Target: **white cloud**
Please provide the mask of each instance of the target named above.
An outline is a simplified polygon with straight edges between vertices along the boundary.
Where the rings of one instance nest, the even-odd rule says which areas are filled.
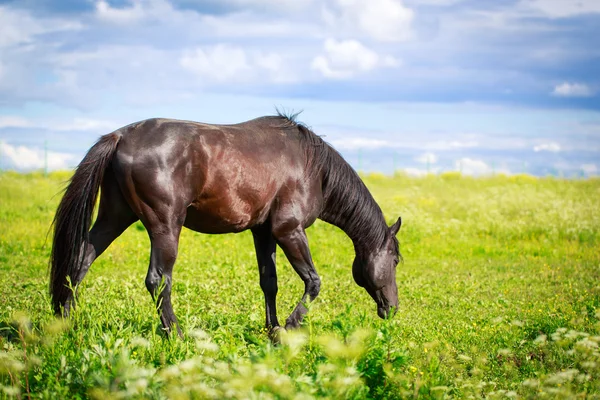
[[[589,97],[594,95],[594,93],[587,85],[579,83],[573,83],[565,82],[555,86],[552,92],[553,95],[563,97]]]
[[[353,150],[362,149],[376,149],[388,147],[393,147],[392,143],[388,141],[379,139],[371,139],[358,137],[349,138],[337,139],[331,141],[331,144],[337,149]]]
[[[28,44],[33,42],[36,35],[40,35],[45,33],[72,30],[78,30],[82,28],[82,24],[78,22],[56,18],[34,18],[29,12],[5,6],[0,6],[0,48],[10,46]]]
[[[130,5],[122,8],[112,7],[106,0],[100,0],[95,3],[96,15],[99,19],[112,23],[119,24],[128,24],[139,21],[146,18],[164,19],[174,15],[175,11],[170,3],[165,0],[132,0]]]
[[[262,72],[266,81],[277,83],[289,83],[294,82],[300,79],[297,73],[297,69],[294,67],[286,63],[281,55],[273,53],[255,53],[253,59],[254,63]]]
[[[131,7],[119,8],[113,8],[104,0],[96,2],[96,12],[99,18],[120,23],[129,22],[140,19],[144,16],[145,12],[143,11],[141,1],[135,1]]]
[[[273,72],[277,72],[281,70],[283,66],[283,61],[282,57],[277,54],[265,54],[257,57],[256,62],[257,66]]]
[[[279,19],[260,14],[244,13],[229,14],[216,16],[212,15],[197,15],[194,19],[189,15],[182,16],[183,24],[194,24],[196,29],[205,37],[228,38],[238,38],[245,39],[258,37],[271,39],[276,38],[280,39],[293,37],[297,39],[301,34],[304,39],[308,39],[322,36],[321,30],[310,21],[302,20],[291,20]]]
[[[2,116],[0,114],[0,128],[23,128],[32,126],[32,123],[28,120],[22,117],[18,116],[12,116],[8,115]]]
[[[62,120],[50,119],[28,119],[20,116],[0,115],[0,128],[33,128],[48,129],[56,131],[93,131],[97,132],[102,131],[110,132],[124,125],[113,121],[97,119],[83,118],[61,119]]]
[[[167,25],[184,26],[193,31],[200,30],[211,36],[236,37],[287,35],[300,36],[323,35],[323,29],[318,20],[309,19],[299,20],[300,16],[314,15],[310,10],[315,8],[319,3],[314,0],[224,0],[235,11],[217,15],[199,12],[191,9],[182,10],[175,8],[168,0],[130,0],[124,5],[120,7],[111,6],[107,0],[97,0],[95,4],[95,15],[98,20],[119,25],[138,24],[153,19]],[[393,41],[406,40],[410,35],[410,26],[414,14],[412,10],[404,6],[401,0],[373,0],[369,3],[362,0],[331,0],[322,13],[323,17],[337,35],[342,30],[349,34],[360,33],[380,41]]]
[[[189,9],[183,10],[174,8],[167,0],[132,0],[130,5],[122,8],[112,7],[105,0],[96,1],[96,17],[101,21],[127,27],[134,24],[157,24],[165,34],[176,34],[183,39],[187,37],[222,38],[276,37],[299,36],[300,31],[304,37],[310,37],[317,30],[314,24],[278,17],[261,9],[266,8],[270,11],[277,10],[287,10],[286,18],[293,14],[295,8],[304,8],[311,1],[307,0],[295,2],[288,1],[284,4],[258,0],[250,0],[230,1],[232,5],[245,8],[237,12],[215,15],[202,13]]]
[[[411,24],[414,17],[414,12],[403,4],[401,0],[335,0],[332,7],[324,6],[322,15],[325,21],[338,33],[358,31],[376,40],[393,42],[408,40],[411,36]]]
[[[432,140],[429,138],[439,136],[433,133],[423,132],[401,132],[394,130],[383,132],[374,131],[370,133],[367,131],[359,131],[353,134],[365,136],[358,136],[344,137],[345,132],[341,130],[331,131],[327,133],[335,138],[330,141],[336,148],[351,149],[363,148],[367,149],[390,148],[399,148],[423,151],[424,153],[418,156],[414,156],[414,160],[423,163],[427,163],[428,158],[431,164],[437,163],[438,157],[434,152],[440,152],[456,150],[466,150],[480,147],[485,148],[503,149],[522,148],[522,146],[514,146],[514,139],[504,141],[491,139],[483,145],[478,140],[466,139],[475,135],[469,134],[456,134],[444,133],[443,136],[448,137],[456,136],[466,138],[463,140]],[[367,135],[377,135],[377,137],[371,139]]]
[[[68,99],[69,103],[90,112],[107,101],[98,94],[110,93],[119,93],[118,98],[109,102],[120,101],[130,104],[164,103],[170,101],[176,92],[181,93],[191,89],[189,76],[182,77],[181,68],[176,61],[182,53],[149,45],[122,44],[124,45],[101,44],[67,52],[54,53],[47,55],[46,62],[53,66],[53,81],[36,89],[43,88],[54,96],[58,93]]]
[[[297,11],[305,8],[314,4],[315,0],[221,0],[222,3],[230,3],[234,5],[245,7],[255,7],[259,8],[264,9],[266,8],[270,10],[275,9],[288,12],[293,11]]]
[[[520,4],[523,7],[533,9],[553,18],[569,17],[583,14],[596,13],[600,13],[600,1],[596,0],[522,0]]]
[[[324,44],[324,53],[314,58],[311,65],[312,69],[319,71],[324,76],[328,78],[341,79],[349,78],[359,73],[369,71],[381,67],[393,67],[399,64],[397,60],[391,56],[386,56],[382,57],[355,40],[338,41],[334,39],[327,39]]]
[[[180,60],[180,64],[186,69],[193,72],[199,76],[212,80],[216,80],[221,82],[229,80],[238,81],[243,80],[243,75],[248,74],[251,69],[248,63],[245,51],[240,48],[221,44],[206,49],[200,48],[185,52],[183,56]]]
[[[475,140],[439,140],[437,141],[425,142],[422,146],[430,150],[437,150],[441,151],[445,150],[466,149],[479,147],[479,142]]]
[[[433,164],[437,162],[437,157],[434,153],[428,152],[427,152],[418,157],[415,158],[416,161],[420,163],[427,164]]]
[[[46,164],[44,151],[39,149],[22,146],[13,146],[0,140],[0,154],[2,155],[3,167],[13,168],[22,171],[34,170],[44,168]],[[64,169],[69,168],[69,162],[73,160],[75,156],[68,154],[49,151],[47,154],[47,165],[49,170]]]
[[[543,143],[539,145],[534,146],[533,149],[536,152],[546,151],[556,153],[561,151],[561,149],[560,145],[554,142],[551,142],[547,143]]]
[[[223,44],[190,50],[186,50],[180,60],[180,65],[187,70],[202,78],[204,84],[245,82],[261,77],[263,81],[278,82],[288,82],[294,80],[287,70],[282,57],[274,53],[268,53],[248,52],[240,47]]]
[[[469,141],[451,141],[447,143],[447,147],[452,149],[467,148],[471,148],[478,147],[479,143],[477,141],[471,140],[467,140]]]
[[[86,131],[99,132],[104,131],[108,133],[119,128],[126,124],[120,124],[112,121],[106,120],[93,119],[85,118],[72,118],[74,119],[65,122],[50,126],[45,126],[54,129],[52,130],[63,131]]]
[[[596,165],[591,163],[587,164],[584,164],[580,166],[581,170],[587,175],[597,175],[598,171],[598,169]]]
[[[407,168],[403,168],[402,171],[404,171],[407,175],[412,176],[416,176],[418,177],[427,175],[429,172],[426,170],[417,168],[409,167]]]
[[[493,173],[493,169],[481,160],[479,160],[468,158],[461,158],[455,162],[455,168],[459,171],[464,175],[470,175],[474,176],[487,175]]]

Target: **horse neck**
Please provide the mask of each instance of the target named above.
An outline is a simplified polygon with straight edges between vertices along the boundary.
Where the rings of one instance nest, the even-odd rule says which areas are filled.
[[[323,195],[324,199],[324,208],[320,215],[321,219],[342,229],[353,241],[357,255],[369,253],[379,248],[384,241],[387,227],[382,211],[356,172],[340,157],[343,164],[332,166],[324,175]]]

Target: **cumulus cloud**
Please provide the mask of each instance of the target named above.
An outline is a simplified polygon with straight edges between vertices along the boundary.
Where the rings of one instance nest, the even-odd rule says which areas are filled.
[[[581,83],[573,83],[565,82],[555,86],[552,92],[553,95],[561,97],[590,97],[594,95],[594,93],[592,89],[586,85]]]
[[[466,175],[476,176],[485,175],[491,174],[493,171],[491,167],[481,160],[474,159],[468,158],[461,158],[455,162],[455,168],[463,174]]]
[[[427,164],[433,164],[437,162],[437,157],[434,153],[428,152],[427,152],[415,158],[416,161],[420,163]]]
[[[219,44],[214,46],[201,47],[185,51],[180,60],[180,65],[200,78],[204,84],[218,83],[247,82],[261,77],[261,81],[282,82],[292,81],[292,77],[286,70],[282,57],[274,53],[249,52],[240,47],[226,44]]]
[[[322,14],[325,21],[338,32],[354,32],[358,31],[375,40],[392,42],[405,41],[411,37],[411,26],[414,16],[414,12],[399,0],[334,0],[330,6],[324,6]]]
[[[554,142],[550,142],[548,143],[544,143],[534,146],[533,149],[536,152],[546,151],[556,153],[561,151],[561,149],[560,145]]]
[[[50,125],[48,130],[87,130],[108,131],[116,126],[92,120],[109,115],[144,117],[162,113],[174,116],[238,120],[238,116],[272,111],[273,104],[291,105],[308,110],[307,122],[332,125],[342,121],[358,135],[378,139],[342,140],[338,145],[353,148],[403,148],[416,166],[425,166],[413,160],[428,150],[446,161],[451,155],[487,160],[484,150],[504,151],[520,149],[526,152],[551,140],[574,146],[598,147],[596,142],[585,137],[579,141],[571,138],[582,129],[567,127],[565,121],[589,117],[562,117],[564,110],[544,110],[545,120],[555,128],[537,139],[529,133],[537,131],[541,119],[523,111],[521,105],[547,107],[535,94],[544,89],[548,98],[557,83],[557,95],[587,94],[600,89],[596,80],[582,78],[587,72],[583,67],[593,62],[593,23],[573,23],[573,29],[561,30],[563,23],[538,15],[524,21],[524,13],[511,1],[494,7],[465,2],[455,7],[448,4],[461,0],[427,0],[425,8],[416,0],[283,0],[226,0],[206,3],[165,0],[91,0],[91,11],[51,4],[36,10],[37,0],[0,4],[0,104],[17,111],[22,104],[36,102],[58,114],[72,109],[83,110],[90,119]],[[504,117],[501,112],[486,110],[458,114],[444,110],[437,112],[396,111],[378,101],[458,104],[464,108],[482,101],[520,109],[522,117]],[[551,148],[540,147],[536,159],[554,159]],[[531,55],[537,51],[552,53],[541,63]],[[229,97],[234,100],[223,109],[223,103],[212,99]],[[6,135],[4,139],[13,144],[29,144]],[[5,125],[26,127],[22,121],[5,121]],[[479,132],[476,137],[458,134],[470,130]],[[573,168],[589,161],[580,157]],[[391,68],[400,64],[400,57],[406,61],[401,68]],[[365,133],[372,129],[378,130],[372,137]],[[547,73],[536,74],[541,65]],[[499,94],[508,87],[512,94]],[[282,85],[278,82],[290,82],[297,85]],[[24,131],[14,129],[12,136]]]
[[[314,58],[311,65],[312,69],[319,71],[324,77],[338,79],[343,79],[350,78],[358,73],[370,71],[377,68],[384,67],[394,67],[400,64],[393,56],[380,56],[375,52],[369,49],[359,42],[355,40],[350,40],[338,41],[334,39],[327,39],[324,44],[324,53]]]
[[[212,80],[222,81],[231,80],[237,81],[242,80],[251,70],[245,51],[238,47],[221,44],[204,49],[204,47],[186,51],[180,60],[180,64],[186,69],[202,77]]]
[[[233,59],[231,69],[254,85],[242,88],[246,95],[271,93],[290,95],[290,91],[272,84],[281,82],[312,83],[294,90],[291,96],[303,95],[315,98],[334,91],[315,82],[320,76],[350,80],[354,77],[370,80],[374,83],[340,95],[353,100],[378,100],[419,99],[430,101],[444,98],[477,100],[480,93],[500,93],[495,86],[513,85],[527,91],[538,84],[541,78],[531,74],[524,62],[515,70],[494,63],[529,55],[531,39],[525,32],[522,46],[485,46],[488,67],[465,56],[491,37],[506,37],[506,42],[514,43],[515,35],[521,35],[527,24],[521,24],[501,36],[493,27],[487,30],[465,26],[464,22],[494,19],[488,15],[514,12],[514,5],[498,7],[498,11],[481,11],[487,7],[462,6],[425,9],[437,23],[423,37],[424,20],[419,18],[420,2],[401,0],[305,0],[276,2],[272,0],[222,0],[217,8],[195,2],[177,2],[170,0],[92,0],[92,13],[72,10],[59,18],[57,9],[42,13],[27,9],[35,0],[16,7],[16,1],[0,7],[0,41],[19,45],[14,52],[1,54],[0,101],[5,104],[18,105],[28,101],[48,101],[72,107],[94,109],[101,96],[117,99],[126,105],[141,103],[159,105],[174,99],[188,101],[198,95],[198,83],[209,80],[232,92],[238,90],[240,81],[215,78],[202,67],[191,66],[211,79],[193,79],[181,71],[181,54],[193,57],[198,46],[209,59],[211,48],[221,43],[243,50],[245,57],[240,67]],[[356,42],[363,59],[336,58],[320,46],[327,37],[336,44]],[[544,38],[534,46],[541,49],[568,48],[582,55],[585,43],[574,45],[574,38],[565,39],[565,46]],[[400,55],[409,62],[401,69],[378,69],[398,65]],[[449,4],[455,0],[427,0],[426,4]],[[269,52],[261,58],[252,54],[260,52]],[[252,72],[245,75],[244,61]],[[231,74],[226,64],[223,75]],[[70,31],[76,28],[82,30],[76,34]],[[317,15],[320,6],[326,10]],[[390,90],[392,84],[399,90]]]
[[[95,15],[98,20],[118,25],[136,24],[151,19],[159,20],[165,22],[171,21],[194,30],[198,29],[198,25],[209,27],[207,32],[228,33],[235,36],[251,36],[258,32],[265,34],[285,31],[306,36],[323,30],[316,19],[311,25],[306,22],[299,23],[295,14],[314,15],[311,11],[319,3],[314,0],[302,0],[298,1],[286,0],[276,2],[271,0],[227,0],[223,2],[231,11],[217,15],[206,14],[191,9],[181,10],[175,7],[168,0],[131,0],[119,7],[111,5],[107,0],[100,0],[95,2]],[[371,0],[370,4],[360,0],[332,0],[323,8],[322,17],[331,29],[337,33],[360,33],[374,39],[384,41],[395,41],[406,40],[410,35],[410,27],[414,14],[412,10],[404,6],[401,0]],[[279,14],[287,20],[272,19],[268,21],[261,21],[267,15]]]
[[[219,48],[215,53],[215,47],[226,38],[231,49],[243,49],[250,73],[240,75],[262,91],[268,84],[314,79],[310,71],[310,62],[317,50],[315,41],[313,49],[303,48],[302,52],[290,46],[284,39],[293,36],[308,40],[319,20],[304,20],[297,23],[286,16],[249,11],[218,14],[205,14],[189,8],[181,9],[165,0],[134,1],[119,5],[107,0],[95,2],[94,13],[70,13],[63,17],[44,17],[27,9],[0,5],[0,104],[20,105],[28,101],[48,102],[88,110],[95,109],[107,96],[127,105],[153,105],[194,97],[205,82],[226,87],[231,82],[220,77],[244,69],[244,65],[235,64],[236,58],[228,60],[234,65],[218,64]],[[189,68],[205,73],[209,70],[208,79],[192,79],[182,71],[182,53],[200,64]],[[268,37],[273,43],[268,52],[262,50],[259,43],[252,40],[256,37]],[[194,52],[199,42],[207,44],[200,47],[205,53],[204,67],[200,55]],[[209,68],[215,64],[224,72],[217,73]],[[81,29],[81,34],[72,34],[72,29]],[[240,54],[234,51],[232,58]],[[234,84],[241,80],[233,79]]]
[[[29,171],[44,168],[46,164],[44,151],[40,149],[23,146],[14,146],[0,140],[0,152],[3,162],[3,168],[15,169],[21,171]],[[65,169],[69,168],[70,163],[74,161],[74,156],[69,154],[49,151],[47,154],[47,165],[49,170]]]

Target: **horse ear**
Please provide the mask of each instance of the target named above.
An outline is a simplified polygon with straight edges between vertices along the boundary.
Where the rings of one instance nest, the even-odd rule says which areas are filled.
[[[402,220],[400,216],[397,221],[389,228],[391,235],[395,236],[398,232],[399,231],[402,224]]]

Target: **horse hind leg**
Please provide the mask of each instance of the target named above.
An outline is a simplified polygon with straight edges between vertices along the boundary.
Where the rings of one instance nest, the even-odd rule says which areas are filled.
[[[74,300],[76,296],[76,288],[81,283],[95,259],[99,257],[114,240],[118,237],[133,223],[139,219],[128,205],[119,188],[111,172],[107,171],[102,184],[100,199],[100,204],[97,218],[92,228],[89,233],[89,240],[82,244],[81,250],[84,254],[83,262],[80,268],[73,271],[69,276],[71,282],[71,286],[75,289],[75,293],[72,292],[66,300],[63,306],[63,315],[67,317],[74,305]]]
[[[161,227],[155,226],[147,227],[151,241],[151,250],[150,263],[147,275],[145,281],[146,286],[154,301],[163,327],[167,333],[170,333],[173,327],[176,327],[179,337],[183,336],[173,309],[171,301],[172,279],[172,274],[178,251],[178,247],[179,237],[182,225],[166,225]]]
[[[169,335],[175,326],[179,337],[183,336],[173,309],[171,300],[172,282],[172,275],[178,252],[179,238],[185,219],[190,195],[183,188],[182,177],[176,174],[167,177],[166,172],[157,167],[152,169],[148,166],[127,165],[122,166],[124,176],[122,186],[132,208],[140,218],[146,229],[151,243],[150,261],[145,281],[146,288],[150,293],[154,302],[164,330]],[[181,190],[175,190],[177,182]]]

